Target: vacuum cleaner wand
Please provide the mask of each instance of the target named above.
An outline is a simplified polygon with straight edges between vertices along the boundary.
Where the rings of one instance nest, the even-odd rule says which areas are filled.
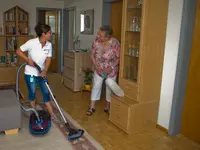
[[[78,139],[79,138],[84,134],[84,130],[79,129],[77,130],[74,129],[70,127],[70,126],[62,112],[55,98],[55,97],[52,92],[48,84],[48,82],[46,78],[44,78],[44,80],[45,84],[48,89],[48,91],[49,91],[54,102],[59,111],[60,115],[61,113],[62,118],[64,121],[65,125],[69,131],[68,139],[69,141]],[[35,62],[34,65],[37,69],[39,72],[40,74],[42,71],[41,69]]]

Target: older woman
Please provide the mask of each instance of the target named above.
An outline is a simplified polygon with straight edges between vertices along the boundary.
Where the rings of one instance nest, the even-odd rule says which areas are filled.
[[[95,102],[100,99],[102,84],[104,80],[103,74],[107,75],[108,78],[112,78],[115,81],[118,73],[118,69],[120,52],[120,44],[118,40],[111,36],[113,32],[111,26],[102,26],[99,31],[97,37],[97,39],[93,42],[91,52],[91,58],[95,68],[93,82],[93,86],[91,94],[91,102],[90,107],[87,112],[87,115],[92,115],[93,112],[95,112]],[[105,112],[109,113],[110,104],[111,96],[111,91],[107,86],[106,88],[106,102],[107,100],[104,110]]]

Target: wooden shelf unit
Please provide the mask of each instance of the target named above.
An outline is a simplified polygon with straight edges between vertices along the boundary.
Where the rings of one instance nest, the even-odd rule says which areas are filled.
[[[167,19],[168,9],[168,0],[161,1],[159,0],[143,0],[142,5],[138,6],[138,0],[123,0],[122,28],[122,31],[120,59],[119,84],[123,89],[125,93],[125,97],[119,98],[115,96],[112,96],[111,104],[111,108],[109,120],[114,123],[114,124],[128,133],[136,133],[141,132],[152,127],[156,127],[160,94],[161,83],[165,44],[166,34]]]
[[[25,62],[19,58],[16,54],[16,49],[18,48],[27,41],[34,37],[29,35],[30,30],[29,29],[29,13],[27,12],[23,9],[18,6],[15,6],[4,12],[4,16],[3,14],[4,20],[4,34],[0,36],[0,69],[1,69],[3,73],[2,75],[6,76],[10,74],[5,80],[4,77],[0,77],[0,84],[10,84],[15,82],[16,68],[21,64]]]
[[[10,9],[5,12],[4,13],[4,34],[7,36],[24,35],[28,35],[29,33],[29,13],[27,12],[23,9],[18,6],[16,6]]]

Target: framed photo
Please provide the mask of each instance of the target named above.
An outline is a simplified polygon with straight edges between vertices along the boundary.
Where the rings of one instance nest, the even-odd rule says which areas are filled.
[[[89,10],[81,11],[80,16],[80,32],[81,34],[85,34],[92,35],[94,31],[93,32],[94,28],[94,9]]]

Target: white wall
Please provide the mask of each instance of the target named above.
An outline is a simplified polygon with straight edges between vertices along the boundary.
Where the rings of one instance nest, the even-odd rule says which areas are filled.
[[[164,60],[163,73],[161,89],[160,103],[159,110],[158,120],[158,124],[166,128],[167,129],[169,129],[169,123],[171,110],[173,95],[175,79],[176,69],[177,65],[177,61],[179,45],[180,35],[181,24],[183,5],[183,0],[169,0],[169,5],[168,20],[167,27],[166,42]]]
[[[72,2],[70,4],[68,0],[65,0],[65,8],[73,6],[76,6],[76,36],[77,34],[80,38],[80,47],[83,48],[90,48],[92,43],[96,36],[96,34],[99,28],[102,24],[102,14],[103,0],[75,0]],[[94,9],[94,34],[92,35],[88,35],[80,34],[80,13],[82,10],[86,10],[89,9]]]
[[[34,27],[36,24],[36,7],[40,7],[53,8],[63,8],[64,6],[64,1],[48,0],[33,0],[35,1],[27,0],[6,0],[2,2],[1,1],[0,10],[0,11],[1,16],[3,12],[17,5],[22,8],[26,11],[29,12],[30,18],[29,18],[31,30],[31,33],[35,35],[34,31]]]

